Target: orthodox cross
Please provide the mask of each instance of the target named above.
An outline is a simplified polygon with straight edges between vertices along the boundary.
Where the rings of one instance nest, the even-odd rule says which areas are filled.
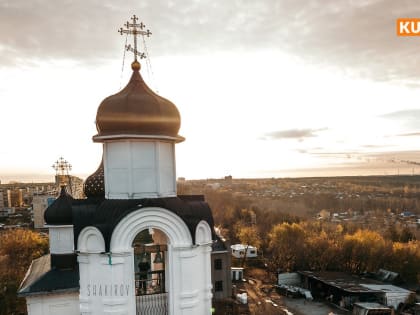
[[[67,184],[65,178],[67,177],[69,180],[69,173],[72,169],[72,165],[62,157],[60,157],[52,166],[52,168],[54,168],[56,172],[56,177],[60,182],[60,186],[66,185]]]
[[[124,30],[122,27],[117,31],[122,35],[127,34],[133,35],[134,39],[134,48],[130,45],[125,45],[125,49],[134,53],[135,62],[136,60],[137,62],[137,57],[138,55],[140,59],[146,58],[146,57],[145,53],[139,52],[137,49],[137,35],[140,35],[150,37],[151,33],[150,30],[144,30],[145,26],[143,22],[137,23],[138,19],[139,18],[135,15],[134,14],[132,18],[131,17],[132,23],[128,22],[128,21],[124,24],[125,28]]]
[[[71,164],[62,157],[60,157],[52,166],[56,171],[56,175],[60,175],[62,176],[69,175],[69,170],[70,172],[72,168]]]

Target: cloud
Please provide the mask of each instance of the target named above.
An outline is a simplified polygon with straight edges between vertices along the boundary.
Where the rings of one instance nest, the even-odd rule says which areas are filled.
[[[398,134],[397,136],[405,137],[410,136],[408,137],[415,136],[420,136],[420,132],[412,132],[414,133],[410,133]]]
[[[367,148],[380,148],[385,146],[380,145],[366,144],[367,145],[363,145],[360,147]]]
[[[266,133],[263,138],[266,140],[271,140],[292,139],[297,139],[301,140],[305,138],[315,137],[319,135],[315,134],[320,131],[322,131],[326,130],[326,128],[322,128],[320,129],[294,129],[275,131],[274,132]]]
[[[410,119],[414,119],[419,120],[420,118],[420,109],[408,109],[404,110],[396,111],[381,115],[380,117],[391,119],[399,119],[403,120]]]
[[[403,110],[391,112],[380,116],[381,117],[387,119],[393,120],[395,123],[396,121],[409,129],[406,131],[411,131],[413,132],[408,132],[404,134],[399,135],[402,136],[414,136],[418,133],[414,131],[417,130],[420,123],[420,109],[405,109],[407,110]]]
[[[73,1],[20,0],[0,0],[0,18],[4,27],[0,31],[0,51],[2,55],[0,65],[16,65],[30,58],[55,58],[72,59],[84,62],[100,62],[108,58],[121,58],[124,39],[115,32],[133,13],[137,13],[154,34],[148,43],[152,56],[186,54],[208,54],[217,51],[232,51],[237,53],[266,50],[287,52],[310,63],[335,67],[345,72],[380,81],[405,81],[408,85],[417,86],[420,76],[418,38],[404,38],[395,36],[396,18],[408,16],[420,16],[420,2],[409,0],[366,0],[358,1],[314,0],[309,2],[305,0],[218,1],[200,0],[181,3],[163,0],[146,1],[133,5],[133,1],[123,0],[118,2],[107,0]]]
[[[409,150],[404,151],[400,151],[396,150],[396,151],[379,152],[368,154],[365,155],[368,157],[374,158],[378,159],[381,159],[385,161],[392,161],[393,163],[396,161],[412,161],[419,160],[420,154],[419,156],[419,151]]]
[[[356,156],[360,154],[360,152],[354,151],[330,152],[317,152],[313,151],[315,152],[310,152],[311,155],[321,157],[337,157],[344,158],[342,157],[349,158]]]
[[[366,145],[361,145],[361,148],[372,149],[381,149],[386,148],[393,147],[396,145],[390,144],[364,144]]]

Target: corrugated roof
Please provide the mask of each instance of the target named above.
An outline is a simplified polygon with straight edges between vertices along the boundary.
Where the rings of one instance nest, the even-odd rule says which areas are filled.
[[[390,310],[390,308],[381,304],[372,302],[358,302],[353,305],[356,305],[363,309],[370,310]]]
[[[379,290],[384,292],[403,293],[408,294],[412,292],[403,288],[392,285],[386,284],[362,284],[362,286],[366,287],[373,290]]]
[[[299,274],[306,276],[342,290],[352,293],[378,293],[382,291],[373,289],[372,289],[362,285],[363,284],[379,284],[381,283],[372,279],[361,278],[357,276],[341,272],[322,272],[302,271],[298,271]]]

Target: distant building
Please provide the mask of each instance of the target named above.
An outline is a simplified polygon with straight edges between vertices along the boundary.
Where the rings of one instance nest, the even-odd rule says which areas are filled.
[[[1,209],[0,210],[0,217],[7,217],[13,214],[15,214],[15,210],[14,208],[4,207]]]
[[[59,187],[63,184],[67,186],[66,190],[71,194],[73,198],[75,198],[79,199],[84,197],[83,188],[83,179],[80,178],[72,175],[56,175],[55,178],[56,188],[57,186],[57,191],[59,191]]]
[[[205,186],[214,190],[215,190],[219,189],[221,186],[221,184],[217,182],[215,183],[209,183]]]
[[[341,272],[324,272],[298,271],[304,288],[310,290],[314,298],[324,299],[330,296],[330,301],[344,308],[349,309],[353,307],[354,302],[379,302],[384,305],[391,306],[396,310],[400,304],[404,304],[410,297],[415,295],[414,292],[392,285],[368,278],[363,278]]]
[[[74,198],[79,199],[84,198],[83,185],[83,179],[80,178],[75,176],[70,176],[70,182],[71,194],[73,197]]]
[[[213,296],[213,300],[218,300],[225,299],[230,297],[232,293],[232,284],[230,272],[231,260],[231,255],[229,249],[229,242],[225,241],[218,237],[217,238],[212,247],[211,260],[212,266],[211,270],[212,274]]]
[[[4,200],[4,194],[2,189],[0,189],[0,211],[5,207]]]
[[[239,244],[234,244],[236,245],[231,245],[231,254],[236,258],[241,258],[245,256],[245,252],[247,253],[246,256],[248,258],[253,258],[257,257],[257,248],[253,246],[249,245]]]
[[[324,209],[322,210],[318,213],[318,217],[316,218],[323,220],[329,220],[331,216],[331,215],[330,211]]]
[[[48,206],[52,204],[52,203],[56,198],[50,195],[37,195],[33,196],[32,204],[34,217],[34,228],[36,229],[40,229],[45,227],[44,213]]]
[[[23,189],[8,189],[7,192],[7,206],[10,207],[19,207],[23,206]]]
[[[404,218],[416,217],[415,216],[415,214],[410,211],[402,211],[404,212],[400,213],[400,216]]]
[[[242,267],[231,267],[231,280],[234,281],[242,281],[243,279],[244,268]]]

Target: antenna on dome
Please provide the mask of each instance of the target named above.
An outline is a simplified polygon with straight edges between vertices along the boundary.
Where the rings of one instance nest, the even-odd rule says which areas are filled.
[[[124,34],[133,35],[134,39],[134,47],[129,44],[129,45],[125,44],[125,49],[134,53],[134,61],[137,61],[137,56],[138,58],[142,59],[146,58],[146,54],[138,51],[137,42],[137,35],[140,35],[150,37],[152,34],[149,29],[145,30],[144,29],[146,26],[142,23],[144,22],[137,23],[138,19],[139,18],[135,15],[134,14],[132,18],[131,16],[132,23],[131,23],[127,21],[124,25],[125,29],[121,27],[118,31],[122,36]]]

